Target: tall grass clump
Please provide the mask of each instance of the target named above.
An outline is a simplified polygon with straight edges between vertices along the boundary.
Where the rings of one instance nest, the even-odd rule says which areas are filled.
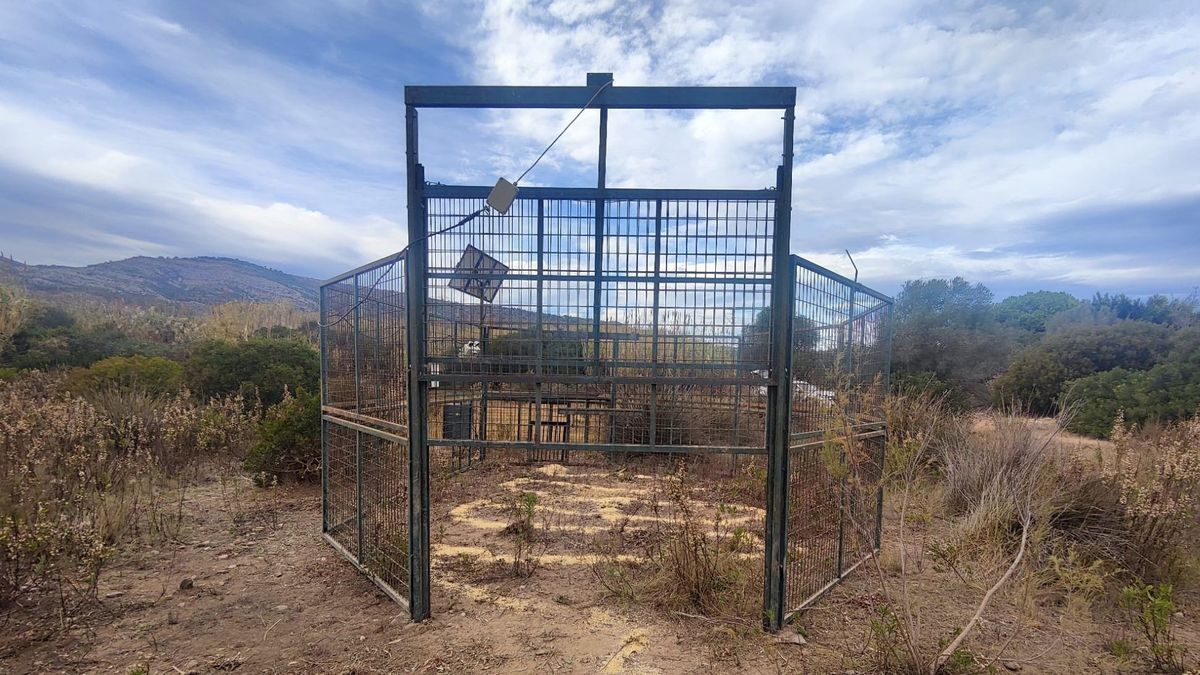
[[[1032,517],[1041,522],[1048,522],[1055,511],[1061,508],[1059,477],[1064,460],[1054,436],[1038,435],[1028,420],[1012,414],[993,413],[974,431],[959,434],[964,441],[943,453],[944,475],[944,501],[949,513],[962,518],[963,534],[968,537],[997,535],[1002,538],[1017,529],[1022,517]],[[1033,509],[1033,514],[1021,512]]]

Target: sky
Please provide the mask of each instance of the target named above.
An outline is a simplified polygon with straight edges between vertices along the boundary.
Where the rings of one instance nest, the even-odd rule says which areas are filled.
[[[852,252],[862,282],[895,293],[906,279],[959,276],[987,284],[999,297],[1039,289],[1186,295],[1200,285],[1200,7],[1194,1],[1013,3],[874,1],[719,3],[697,0],[627,3],[599,0],[398,3],[352,0],[300,3],[279,1],[77,2],[0,2],[0,251],[31,263],[83,265],[136,255],[236,257],[320,279],[398,250],[406,244],[403,86],[410,84],[584,85],[587,72],[613,72],[616,85],[768,85],[797,87],[792,251],[840,272],[854,274],[843,250]],[[610,117],[608,183],[617,186],[759,188],[774,185],[782,132],[778,112],[613,112]],[[428,180],[490,185],[499,174],[514,179],[574,113],[567,111],[422,111],[421,153]],[[593,185],[595,177],[597,113],[589,110],[525,181],[527,185]]]

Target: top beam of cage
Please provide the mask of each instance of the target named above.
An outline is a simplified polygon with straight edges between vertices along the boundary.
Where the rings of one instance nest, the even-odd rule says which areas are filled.
[[[832,279],[853,289],[875,298],[886,304],[893,304],[893,298],[853,280],[794,254],[791,257],[794,263],[803,268]]]
[[[356,268],[329,278],[321,282],[319,286],[324,287],[345,281],[362,273],[374,270],[381,267],[394,263],[406,257],[407,253],[407,246],[402,250]]]
[[[641,188],[582,188],[521,186],[517,199],[533,200],[540,199],[585,201],[599,199],[650,201],[657,200],[719,200],[748,201],[775,200],[777,196],[776,188],[754,189]],[[492,186],[445,185],[433,183],[424,186],[424,196],[431,198],[487,198]]]
[[[596,95],[589,107],[615,109],[785,109],[795,105],[797,90],[793,87],[652,87],[648,86],[608,87],[597,95],[595,86],[417,86],[405,86],[405,104],[419,108],[497,108],[576,109],[583,107]]]

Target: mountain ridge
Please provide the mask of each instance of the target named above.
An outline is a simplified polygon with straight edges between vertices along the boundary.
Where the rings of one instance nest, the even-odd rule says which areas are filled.
[[[320,280],[296,275],[235,258],[218,256],[178,257],[135,256],[130,258],[77,267],[61,265],[31,265],[0,257],[0,281],[19,285],[32,295],[53,297],[59,296],[154,305],[163,304],[195,309],[232,301],[267,302],[286,302],[306,311],[317,310]]]

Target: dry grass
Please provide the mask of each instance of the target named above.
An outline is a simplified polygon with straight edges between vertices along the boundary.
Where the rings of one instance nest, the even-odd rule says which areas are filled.
[[[718,506],[715,513],[705,516],[699,507],[693,477],[680,462],[673,474],[656,480],[656,486],[646,505],[654,519],[652,528],[628,533],[622,523],[596,541],[597,561],[593,566],[594,575],[613,596],[632,602],[647,603],[665,610],[698,612],[710,617],[744,617],[757,615],[761,599],[761,572],[757,563],[748,564],[747,555],[760,545],[743,525],[733,525],[728,521],[738,508],[723,504]],[[619,556],[632,550],[639,551],[642,562],[629,562]]]
[[[252,437],[257,413],[246,411],[240,400],[217,401],[199,406],[183,395],[163,399],[132,392],[106,392],[89,401],[61,391],[58,378],[36,373],[0,385],[0,515],[6,525],[0,531],[0,607],[10,605],[23,595],[57,594],[65,617],[67,601],[93,599],[97,581],[104,564],[118,546],[136,541],[159,541],[177,538],[182,517],[183,490],[198,465],[247,445]]]

